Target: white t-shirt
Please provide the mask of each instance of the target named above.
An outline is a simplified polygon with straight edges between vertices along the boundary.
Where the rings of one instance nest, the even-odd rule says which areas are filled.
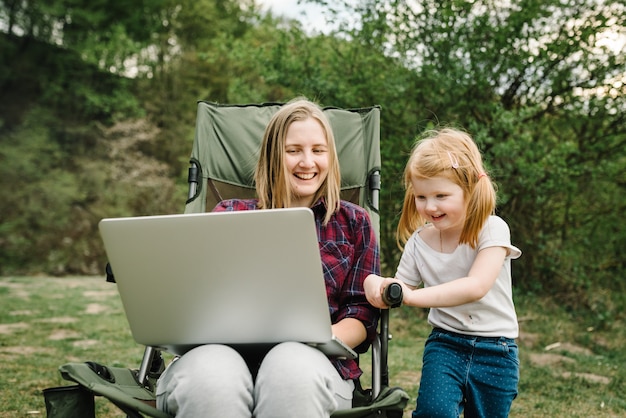
[[[411,286],[418,287],[423,283],[425,287],[434,286],[467,276],[472,265],[479,251],[484,248],[498,246],[508,249],[508,254],[493,286],[485,296],[478,301],[454,307],[438,308],[431,308],[428,317],[429,322],[432,326],[463,334],[476,336],[517,338],[519,329],[512,295],[511,260],[521,257],[521,251],[510,243],[510,230],[505,221],[496,216],[490,216],[479,234],[477,249],[473,249],[467,244],[459,245],[453,253],[442,253],[430,247],[421,237],[418,232],[424,228],[433,227],[428,224],[414,233],[407,242],[396,273],[396,278]]]

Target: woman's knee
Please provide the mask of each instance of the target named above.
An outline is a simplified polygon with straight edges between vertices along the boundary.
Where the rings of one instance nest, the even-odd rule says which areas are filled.
[[[291,342],[286,342],[278,345],[268,352],[263,361],[258,375],[270,375],[280,377],[282,382],[287,382],[284,384],[295,384],[289,380],[294,380],[296,385],[308,382],[313,382],[318,379],[323,378],[330,370],[334,369],[325,355],[317,349],[301,343]]]
[[[214,391],[231,390],[235,387],[243,386],[248,389],[252,387],[252,377],[244,360],[237,351],[230,347],[223,345],[203,345],[191,350],[172,363],[162,378],[163,382],[168,381],[175,381],[177,386],[186,386],[184,390],[197,391]]]
[[[255,387],[256,411],[256,416],[270,416],[274,417],[283,416],[321,417],[328,416],[339,407],[336,395],[341,395],[347,402],[351,404],[352,387],[345,382],[325,355],[318,350],[305,344],[288,342],[279,344],[268,353],[261,364]]]
[[[239,417],[249,417],[253,406],[252,387],[252,377],[243,358],[232,348],[221,345],[207,345],[193,349],[172,363],[165,371],[157,383],[157,407],[173,415],[188,416],[192,417],[205,415],[207,411],[212,411],[220,416]]]

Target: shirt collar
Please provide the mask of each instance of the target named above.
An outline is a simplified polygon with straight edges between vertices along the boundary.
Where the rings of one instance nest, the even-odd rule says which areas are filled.
[[[323,216],[326,213],[327,209],[326,201],[324,197],[320,197],[311,207],[311,209],[315,214]]]

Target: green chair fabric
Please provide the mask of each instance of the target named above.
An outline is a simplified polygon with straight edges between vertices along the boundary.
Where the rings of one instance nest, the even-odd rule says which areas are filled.
[[[159,410],[154,406],[155,400],[155,394],[150,386],[140,385],[137,379],[137,372],[128,368],[104,366],[93,362],[69,363],[58,368],[62,376],[66,380],[75,382],[96,395],[104,396],[128,414],[143,415],[158,418],[169,418],[169,415]]]
[[[191,159],[200,166],[202,179],[196,191],[187,202],[184,213],[195,213],[209,211],[221,200],[236,197],[254,197],[254,183],[253,176],[265,128],[274,113],[280,108],[281,104],[273,103],[242,105],[223,105],[207,102],[198,102],[196,130]],[[379,234],[378,202],[372,198],[372,188],[378,188],[375,177],[380,171],[380,107],[375,106],[367,108],[345,109],[326,107],[324,111],[331,124],[335,138],[339,159],[342,182],[342,198],[358,204],[368,210],[375,232]]]
[[[137,418],[145,416],[157,418],[169,418],[170,416],[154,407],[155,395],[150,389],[139,384],[137,378],[137,371],[125,368],[115,367],[108,367],[90,362],[86,363],[68,363],[59,368],[61,374],[64,379],[78,383],[81,388],[92,393],[91,400],[81,392],[81,400],[82,404],[58,402],[55,408],[54,417],[49,414],[49,418],[65,418],[74,417],[77,408],[87,408],[93,411],[93,395],[104,396],[117,406],[130,417]],[[409,399],[408,395],[400,388],[384,387],[376,399],[372,401],[361,401],[362,405],[356,405],[352,409],[334,412],[333,418],[401,418]],[[54,390],[67,388],[73,390],[73,386],[50,389]]]

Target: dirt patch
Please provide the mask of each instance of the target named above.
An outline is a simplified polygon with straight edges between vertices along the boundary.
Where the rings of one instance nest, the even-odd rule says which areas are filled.
[[[50,340],[58,341],[62,340],[71,339],[76,339],[80,338],[80,334],[78,332],[65,330],[56,330],[47,338]]]
[[[577,373],[565,372],[560,375],[565,378],[579,378],[591,383],[605,384],[605,385],[610,383],[611,379],[607,377],[593,374],[589,373]]]
[[[36,312],[37,311],[27,310],[16,310],[18,311],[13,311],[9,312],[9,315],[12,316],[31,316],[35,314]]]
[[[117,296],[119,294],[116,288],[115,288],[111,290],[91,290],[83,292],[83,294],[86,298],[100,300],[105,300],[113,296]]]
[[[28,324],[24,322],[17,322],[19,323],[4,324],[0,324],[0,334],[8,335],[18,330],[21,330],[29,328],[29,324]]]
[[[28,356],[44,354],[54,354],[56,350],[49,348],[43,347],[21,346],[9,346],[5,347],[0,347],[0,359],[6,360],[20,356]]]
[[[88,314],[95,315],[103,313],[108,311],[108,307],[104,305],[96,303],[90,303],[92,304],[88,304],[85,310],[85,313]]]
[[[55,317],[51,318],[47,318],[38,320],[38,322],[48,323],[65,324],[74,323],[78,321],[78,319],[74,317]]]
[[[19,283],[0,281],[0,287],[8,288],[11,289],[10,292],[12,298],[29,299],[30,297],[30,292],[26,288],[25,283]]]
[[[547,366],[551,366],[562,363],[575,363],[575,360],[565,356],[559,354],[547,353],[540,354],[538,353],[530,353],[530,359],[531,363],[535,365],[544,367]]]
[[[95,283],[100,283],[100,279],[91,277],[68,277],[64,278],[55,279],[64,286],[71,288],[90,286]]]
[[[544,350],[549,353],[530,353],[530,362],[538,366],[550,366],[562,363],[567,363],[569,364],[577,362],[574,359],[562,354],[572,354],[588,356],[592,356],[593,352],[586,348],[570,343],[566,343],[556,342],[545,347]]]
[[[540,336],[541,335],[537,334],[525,332],[520,331],[519,336],[517,340],[520,345],[526,347],[533,347],[538,343]]]
[[[592,351],[584,347],[579,346],[571,343],[565,342],[564,343],[560,342],[556,342],[545,347],[546,352],[552,350],[556,351],[582,355],[589,356],[593,355]]]
[[[565,363],[569,364],[576,363],[576,360],[561,354],[557,354],[556,352],[587,356],[592,356],[593,352],[586,348],[570,343],[564,343],[558,342],[545,347],[545,351],[556,351],[553,353],[530,353],[530,361],[535,365],[545,367],[553,366]],[[586,382],[598,384],[609,384],[611,380],[609,377],[588,373],[562,372],[557,375],[566,379],[576,378],[585,380]]]
[[[89,348],[102,343],[102,342],[98,340],[94,340],[90,339],[91,340],[82,340],[76,341],[71,344],[75,347],[76,347],[84,349]]]

